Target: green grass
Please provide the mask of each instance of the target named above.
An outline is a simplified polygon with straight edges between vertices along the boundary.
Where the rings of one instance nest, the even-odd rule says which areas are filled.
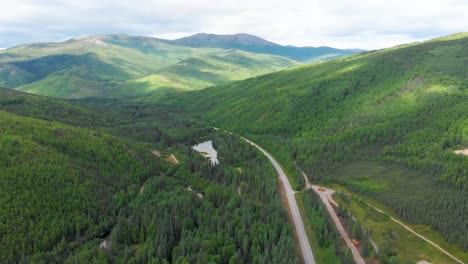
[[[391,230],[395,239],[391,246],[395,251],[400,262],[405,263],[415,263],[421,260],[426,260],[432,263],[458,263],[451,259],[430,244],[422,240],[418,237],[412,234],[401,226],[394,222],[387,216],[376,211],[357,199],[351,198],[349,202],[345,202],[340,194],[335,194],[334,198],[340,206],[346,205],[347,210],[367,229],[372,229],[372,235],[371,237],[376,243],[378,247]],[[462,252],[458,252],[459,254],[463,254]]]
[[[121,95],[127,95],[141,98],[142,101],[148,102],[157,101],[157,98],[161,96],[161,90],[166,89],[183,91],[192,90],[196,90],[216,85],[244,79],[294,66],[299,64],[291,60],[285,58],[261,54],[251,54],[246,52],[236,51],[226,51],[204,56],[193,57],[163,68],[152,74],[139,78],[129,80],[112,91]]]
[[[429,226],[425,225],[415,224],[404,220],[400,217],[391,209],[383,202],[380,202],[374,198],[357,193],[350,190],[349,189],[338,184],[332,183],[334,184],[324,184],[339,192],[350,194],[354,197],[355,202],[359,202],[359,206],[364,208],[364,205],[367,204],[379,209],[383,211],[385,215],[378,212],[370,208],[372,210],[366,210],[370,213],[385,220],[388,220],[390,216],[395,218],[401,222],[408,226],[416,232],[422,235],[443,248],[453,255],[465,261],[468,261],[468,256],[467,252],[463,251],[459,246],[449,243],[437,232]],[[420,240],[422,244],[425,241]],[[362,204],[363,201],[366,204]],[[404,230],[409,233],[406,229]]]
[[[427,224],[425,214],[429,210],[434,218],[440,221],[453,221],[453,218],[444,218],[448,211],[444,200],[452,200],[458,202],[451,206],[456,208],[463,215],[463,206],[467,202],[463,191],[455,191],[443,186],[435,186],[426,180],[424,176],[415,171],[411,171],[400,165],[391,164],[383,162],[360,161],[347,164],[337,165],[337,169],[330,172],[331,181],[327,182],[334,189],[353,193],[353,196],[357,197],[365,202],[385,211],[389,215],[399,219],[403,218],[397,213],[399,210],[406,219],[401,221],[450,252],[454,255],[466,260],[468,259],[468,254],[461,248],[455,244],[449,243],[437,232]],[[363,178],[373,186],[386,186],[386,188],[375,191],[364,188],[356,183],[360,183]],[[420,216],[414,217],[406,211],[402,211],[402,207],[409,211],[413,211]],[[463,230],[463,222],[457,226]]]
[[[87,97],[97,97],[102,96],[104,91],[102,87],[99,82],[91,80],[84,79],[74,76],[52,76],[54,77],[49,77],[36,82],[20,86],[15,88],[15,90],[29,93],[60,98],[66,98],[73,99]]]

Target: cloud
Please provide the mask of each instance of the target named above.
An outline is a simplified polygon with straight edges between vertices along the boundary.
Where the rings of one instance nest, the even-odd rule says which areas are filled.
[[[282,44],[317,46],[331,46],[343,48],[363,48],[368,49],[388,47],[393,45],[416,41],[467,30],[468,24],[464,14],[468,11],[468,1],[460,0],[391,0],[352,0],[223,0],[199,0],[195,1],[179,0],[100,0],[16,0],[3,2],[0,11],[0,48],[31,42],[58,41],[79,35],[105,33],[103,34],[117,33],[175,38],[200,32],[227,34],[243,32],[257,35]]]

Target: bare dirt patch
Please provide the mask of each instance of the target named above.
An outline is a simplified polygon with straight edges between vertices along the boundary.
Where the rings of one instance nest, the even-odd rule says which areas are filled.
[[[158,157],[161,157],[161,152],[157,150],[153,150],[152,153],[153,154]]]
[[[179,162],[175,156],[175,155],[171,153],[169,156],[167,156],[165,160],[169,162],[170,163],[175,164],[179,164]]]
[[[177,158],[176,158],[174,154],[170,153],[162,153],[162,152],[158,150],[155,150],[151,151],[151,153],[159,158],[164,158],[164,160],[172,164],[179,164],[179,162]]]
[[[463,149],[461,150],[455,150],[454,153],[457,154],[461,155],[468,156],[468,149]]]
[[[197,194],[196,195],[199,199],[203,199],[204,197],[204,192],[200,193],[196,192],[189,186],[185,189],[189,192]]]

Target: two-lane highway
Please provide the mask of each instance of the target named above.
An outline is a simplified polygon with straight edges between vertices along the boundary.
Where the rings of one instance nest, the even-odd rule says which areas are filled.
[[[315,260],[312,251],[298,207],[295,198],[295,193],[291,186],[287,177],[285,173],[279,164],[269,153],[259,146],[253,142],[247,139],[242,137],[242,139],[259,149],[270,161],[274,166],[285,189],[287,200],[289,207],[293,220],[295,230],[298,238],[302,253],[303,257],[304,263],[309,264],[315,264]]]

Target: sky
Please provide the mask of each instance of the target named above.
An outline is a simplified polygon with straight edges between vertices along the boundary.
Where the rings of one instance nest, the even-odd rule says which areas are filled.
[[[100,34],[122,34],[152,36],[171,39],[190,35],[201,32],[219,34],[249,33],[283,45],[310,46],[330,46],[340,48],[378,49],[432,38],[459,32],[468,31],[468,0],[267,0],[72,0],[0,0],[0,49],[33,42],[56,42],[83,35]]]

